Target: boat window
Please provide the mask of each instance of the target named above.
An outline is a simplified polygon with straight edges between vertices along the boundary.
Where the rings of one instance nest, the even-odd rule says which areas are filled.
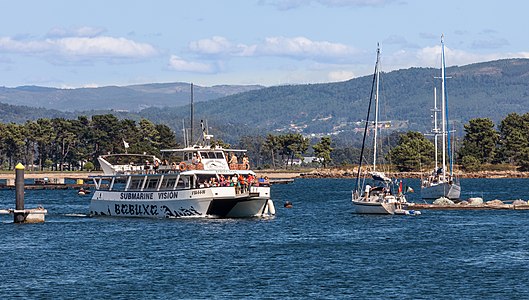
[[[182,189],[189,188],[189,177],[187,177],[181,176],[178,181],[177,184],[177,189]]]
[[[206,152],[199,152],[199,154],[201,157],[202,158],[209,159],[211,158],[210,155],[212,153]]]
[[[144,189],[147,190],[153,190],[157,189],[157,188],[159,181],[160,177],[156,176],[157,177],[149,177],[147,180],[147,181],[146,185]]]
[[[214,153],[217,159],[224,159],[224,156],[222,152],[216,152]]]
[[[132,180],[131,181],[128,190],[139,190],[143,187],[142,186],[144,180],[144,177],[134,177],[130,179]]]
[[[161,187],[161,189],[170,189],[174,188],[176,181],[176,177],[165,177],[162,182]]]

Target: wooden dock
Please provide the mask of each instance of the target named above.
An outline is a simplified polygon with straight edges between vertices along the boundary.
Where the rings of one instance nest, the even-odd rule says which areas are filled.
[[[412,203],[407,205],[406,209],[421,210],[529,210],[529,204],[495,204],[465,205],[456,204],[452,205],[440,205],[421,203]]]

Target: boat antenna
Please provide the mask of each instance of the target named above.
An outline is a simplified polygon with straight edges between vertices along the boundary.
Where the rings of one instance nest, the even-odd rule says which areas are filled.
[[[191,104],[190,105],[190,111],[191,117],[190,115],[191,120],[190,131],[190,140],[192,144],[194,140],[193,133],[194,115],[194,105],[193,101],[194,99],[193,92],[194,88],[193,87],[193,83],[191,83],[190,100]]]
[[[185,126],[185,121],[186,120],[182,119],[182,124],[183,128],[182,128],[184,143],[184,147],[188,147],[188,145],[187,132]]]
[[[360,160],[357,175],[356,187],[355,192],[358,192],[359,187],[360,183],[360,175],[362,163],[362,160],[365,147],[365,142],[367,134],[370,113],[372,102],[374,89],[375,87],[377,74],[378,72],[378,66],[380,50],[378,42],[377,44],[377,57],[375,66],[375,70],[372,81],[372,86],[370,94],[370,99],[368,107],[367,116],[365,124],[364,132],[361,151],[360,156]]]

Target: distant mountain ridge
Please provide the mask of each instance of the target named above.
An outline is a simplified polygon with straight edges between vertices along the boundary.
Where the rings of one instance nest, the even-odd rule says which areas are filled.
[[[230,133],[225,136],[244,134],[239,127],[246,128],[245,132],[299,132],[308,136],[320,136],[329,135],[351,140],[362,132],[371,88],[372,76],[365,76],[342,82],[319,84],[276,86],[242,93],[218,99],[212,102],[198,103],[195,108],[195,113],[201,118],[208,119],[211,127],[216,123],[220,131],[231,126]],[[464,135],[463,125],[473,118],[483,117],[492,119],[497,125],[508,114],[514,112],[522,114],[529,111],[529,59],[507,59],[462,66],[454,66],[447,68],[447,93],[449,101],[450,121],[458,137]],[[432,125],[433,91],[435,85],[440,92],[439,81],[440,70],[436,68],[410,68],[381,74],[381,117],[392,123],[386,130],[430,132]],[[162,110],[155,108],[149,108],[140,113],[147,118],[170,124],[171,120],[186,118],[187,110],[177,109]]]
[[[0,87],[0,102],[13,105],[19,105],[65,111],[112,110],[136,112],[149,107],[168,107],[185,105],[190,102],[190,83],[175,82],[177,83],[159,83],[122,86],[107,86],[95,88],[86,88],[64,89],[35,86],[23,86],[12,88]],[[209,87],[205,87],[194,85],[194,101],[198,102],[211,100],[239,93],[263,88],[263,86],[253,85],[220,85]]]
[[[207,119],[212,134],[230,143],[236,142],[241,135],[294,132],[314,137],[332,135],[334,140],[348,141],[361,136],[371,89],[372,76],[364,76],[342,82],[250,88],[240,92],[216,98],[212,101],[202,101],[195,104],[195,120]],[[492,119],[496,125],[508,114],[514,112],[521,114],[529,112],[529,59],[507,59],[447,68],[447,91],[452,127],[456,129],[456,136],[462,136],[464,132],[463,126],[471,119],[481,117]],[[439,68],[410,68],[381,74],[381,118],[392,122],[385,130],[429,132],[432,128],[433,88],[439,85]],[[137,113],[113,112],[120,117],[135,119],[142,117],[171,126],[177,134],[181,134],[182,119],[189,121],[189,84],[182,84],[182,106],[164,107],[153,104]],[[126,87],[127,93],[140,91],[142,95],[170,95],[178,87],[167,84],[149,84]],[[101,114],[105,110],[80,112],[84,115]],[[99,91],[123,91],[115,87],[106,87]],[[218,86],[220,90],[234,91],[230,86]],[[199,95],[196,86],[195,99],[208,97]],[[24,117],[30,119],[34,116],[27,112]],[[150,104],[134,99],[136,104]],[[104,108],[104,102],[97,107]],[[36,88],[42,90],[46,93],[46,88]],[[22,90],[27,89],[32,87],[21,87]],[[126,93],[121,96],[127,100]]]

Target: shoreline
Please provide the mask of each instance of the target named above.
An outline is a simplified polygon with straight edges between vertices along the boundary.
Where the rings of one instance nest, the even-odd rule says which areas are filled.
[[[272,170],[254,170],[258,177],[268,177],[272,179],[284,179],[307,178],[355,178],[357,170],[352,169],[329,169],[279,170],[276,169]],[[30,179],[53,178],[86,179],[92,176],[102,175],[102,172],[45,172],[25,171],[25,178]],[[455,173],[458,178],[489,178],[493,179],[498,178],[529,178],[529,172],[511,171],[481,171],[477,172]],[[427,176],[425,172],[388,172],[387,175],[394,178],[419,178]],[[4,171],[0,173],[0,179],[15,179],[15,172]]]
[[[317,169],[303,172],[301,171],[264,171],[266,170],[255,172],[260,176],[267,176],[270,178],[287,178],[291,179],[298,178],[356,178],[356,170],[348,169],[344,170],[340,169]],[[481,171],[477,172],[465,172],[467,173],[459,172],[454,174],[460,178],[487,178],[491,179],[508,178],[529,178],[529,172],[511,171]],[[414,178],[418,179],[426,177],[426,172],[388,172],[387,175],[393,178]]]

